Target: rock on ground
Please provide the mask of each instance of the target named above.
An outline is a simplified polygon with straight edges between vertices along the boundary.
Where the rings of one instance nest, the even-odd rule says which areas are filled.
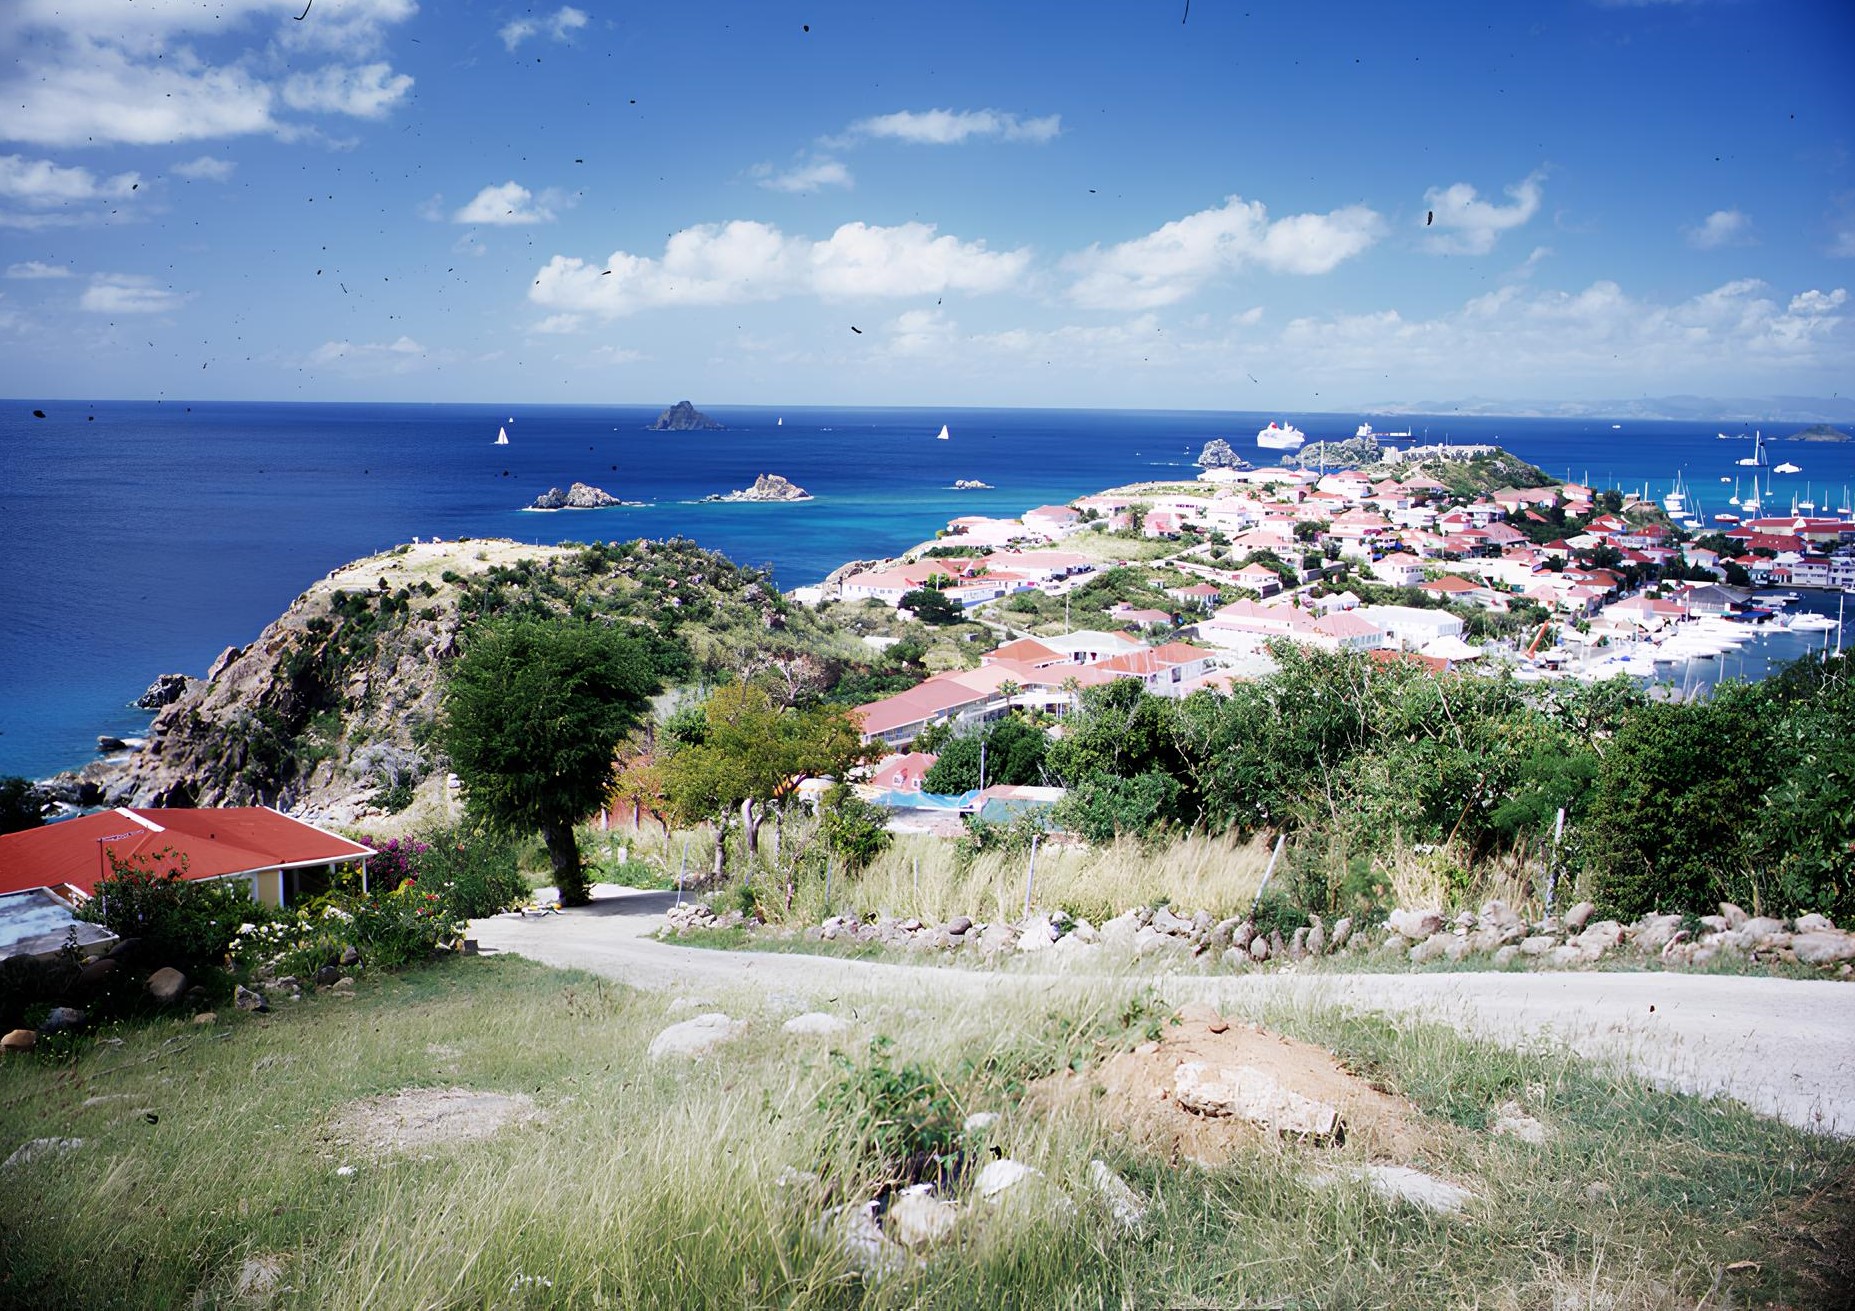
[[[29,1164],[38,1159],[58,1156],[82,1148],[84,1139],[72,1137],[50,1137],[30,1140],[14,1150],[0,1165],[1,1170]]]
[[[695,1057],[733,1039],[743,1026],[722,1012],[711,1012],[667,1027],[654,1037],[648,1048],[649,1059],[656,1060],[669,1056]]]
[[[874,1217],[874,1201],[829,1209],[820,1217],[813,1230],[816,1234],[834,1247],[843,1257],[847,1266],[867,1280],[878,1281],[905,1271],[910,1263],[906,1249],[885,1235]]]
[[[1339,1112],[1333,1105],[1303,1096],[1285,1087],[1266,1071],[1250,1066],[1213,1066],[1199,1060],[1179,1064],[1173,1081],[1177,1104],[1200,1115],[1235,1116],[1278,1132],[1324,1138],[1333,1136],[1339,1124]]]
[[[906,1189],[891,1201],[883,1220],[883,1232],[909,1248],[918,1248],[938,1243],[950,1235],[959,1219],[959,1208],[953,1201],[936,1197],[932,1184],[919,1184]]]
[[[1090,1161],[1089,1178],[1092,1188],[1107,1207],[1116,1224],[1125,1232],[1132,1232],[1141,1228],[1146,1216],[1146,1206],[1132,1187],[1102,1160],[1097,1159]]]
[[[1475,1196],[1467,1190],[1409,1167],[1390,1165],[1368,1165],[1325,1172],[1311,1178],[1318,1185],[1326,1185],[1348,1179],[1362,1181],[1376,1194],[1390,1201],[1403,1201],[1430,1211],[1445,1214],[1458,1212]]]
[[[848,1022],[839,1017],[821,1012],[809,1012],[787,1019],[782,1026],[783,1032],[806,1036],[829,1037],[843,1033],[850,1027]]]

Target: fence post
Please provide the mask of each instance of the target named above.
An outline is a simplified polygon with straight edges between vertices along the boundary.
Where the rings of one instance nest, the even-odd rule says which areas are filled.
[[[1251,917],[1253,919],[1272,876],[1286,839],[1286,832],[1279,834],[1263,878],[1252,906]]]
[[[1031,911],[1034,880],[1035,864],[1040,834],[1033,833],[1027,868],[1024,910],[1024,914],[1028,917]]]
[[[824,907],[827,917],[830,912],[832,879],[834,860],[828,854],[825,885],[825,900]]]
[[[686,838],[683,846],[676,879],[676,905],[681,906],[686,874],[688,848],[688,839]]]

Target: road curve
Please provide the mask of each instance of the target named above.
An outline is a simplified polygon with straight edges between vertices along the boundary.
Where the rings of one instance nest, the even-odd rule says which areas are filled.
[[[1610,972],[1375,974],[1260,973],[1222,977],[1138,969],[1109,978],[1152,983],[1170,1000],[1204,999],[1231,1011],[1255,1012],[1270,1002],[1329,1004],[1447,1022],[1462,1032],[1515,1045],[1545,1041],[1568,1045],[1581,1056],[1641,1075],[1662,1087],[1731,1098],[1800,1128],[1855,1138],[1855,983],[1748,976]],[[914,965],[799,954],[719,951],[679,946],[650,939],[674,895],[599,886],[592,905],[537,917],[501,916],[472,922],[470,932],[486,953],[521,955],[552,966],[576,968],[640,987],[686,994],[741,989],[808,997],[854,989],[976,996],[1087,978],[1082,974]]]

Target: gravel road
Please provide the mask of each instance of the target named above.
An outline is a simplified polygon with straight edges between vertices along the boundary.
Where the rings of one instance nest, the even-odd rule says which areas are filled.
[[[1154,970],[1113,976],[1153,983],[1171,1001],[1203,999],[1240,1014],[1277,1002],[1338,1005],[1449,1022],[1463,1032],[1519,1046],[1540,1041],[1568,1044],[1582,1056],[1642,1075],[1664,1087],[1731,1098],[1801,1128],[1855,1138],[1855,983],[1760,977],[1612,972],[1254,975],[1219,977]],[[697,995],[735,989],[815,998],[848,991],[954,998],[1073,983],[1088,975],[883,963],[798,954],[730,952],[676,946],[649,939],[674,895],[599,886],[591,906],[538,917],[474,920],[470,932],[486,953],[519,954],[549,965],[576,968],[645,988]]]

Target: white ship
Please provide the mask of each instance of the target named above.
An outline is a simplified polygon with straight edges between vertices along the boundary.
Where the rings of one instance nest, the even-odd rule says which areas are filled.
[[[1306,435],[1291,424],[1283,426],[1272,420],[1268,426],[1258,432],[1257,439],[1258,446],[1266,449],[1293,450],[1302,446],[1306,440]]]
[[[1369,422],[1362,422],[1356,430],[1355,437],[1359,439],[1374,438],[1381,440],[1396,439],[1408,439],[1413,435],[1409,430],[1394,432],[1381,432],[1374,430]]]

